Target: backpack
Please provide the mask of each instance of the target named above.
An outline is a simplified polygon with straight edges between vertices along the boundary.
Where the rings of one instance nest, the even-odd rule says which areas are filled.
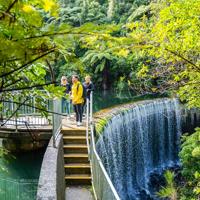
[[[82,99],[83,98],[85,100],[87,96],[87,92],[85,86],[81,83],[79,83],[77,87],[77,92],[78,94],[79,85],[82,85],[83,89]]]

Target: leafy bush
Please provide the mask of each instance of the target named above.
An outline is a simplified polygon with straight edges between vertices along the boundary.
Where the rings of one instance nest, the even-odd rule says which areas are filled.
[[[185,179],[185,185],[181,188],[182,198],[180,199],[187,199],[187,200],[191,199],[197,200],[200,196],[200,128],[196,128],[195,130],[196,130],[193,134],[188,136],[184,136],[183,141],[182,148],[179,154],[182,164],[182,174]]]

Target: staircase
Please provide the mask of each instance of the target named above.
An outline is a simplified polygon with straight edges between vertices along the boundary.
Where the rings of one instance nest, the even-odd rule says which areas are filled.
[[[86,129],[84,128],[78,128],[80,127],[73,129],[66,128],[62,128],[63,140],[64,159],[65,165],[64,164],[65,172],[65,177],[66,185],[90,185],[91,183],[91,178],[90,165],[88,157],[88,152],[86,140]]]

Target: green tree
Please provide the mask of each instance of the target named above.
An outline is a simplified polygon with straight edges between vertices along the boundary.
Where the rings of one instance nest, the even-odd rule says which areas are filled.
[[[104,6],[101,6],[98,1],[92,1],[88,2],[85,0],[75,0],[77,1],[70,2],[64,1],[62,4],[60,18],[59,20],[62,24],[63,22],[74,26],[80,26],[84,24],[84,23],[91,22],[101,24],[106,23],[107,19],[106,18],[105,10]]]
[[[200,1],[193,0],[189,1],[185,0],[174,0],[170,1],[162,1],[157,9],[159,14],[155,14],[150,20],[146,21],[146,24],[142,23],[138,24],[136,29],[134,28],[132,32],[133,38],[137,35],[137,37],[140,37],[140,41],[145,41],[145,45],[147,49],[145,52],[158,61],[156,69],[149,65],[149,71],[153,71],[149,76],[159,76],[164,74],[165,83],[169,86],[167,89],[175,89],[179,88],[179,96],[182,100],[186,100],[188,102],[188,106],[193,107],[199,107],[200,105],[199,83],[200,71],[199,54],[200,44],[198,39],[200,35],[199,26],[200,25],[199,14],[200,10],[199,5]],[[163,74],[163,65],[166,72],[168,73]],[[145,34],[141,33],[142,28]],[[134,24],[130,24],[135,28]],[[155,11],[155,6],[152,5]],[[141,50],[144,52],[144,48]],[[161,68],[159,65],[160,62]]]
[[[104,50],[100,51],[90,50],[88,50],[84,56],[82,61],[86,63],[86,65],[88,64],[93,67],[95,67],[94,73],[97,74],[99,71],[101,75],[102,73],[102,78],[101,80],[103,85],[102,86],[104,90],[107,90],[109,86],[108,85],[109,78],[110,72],[109,73],[110,60],[114,59],[113,58],[109,53]]]
[[[115,87],[118,85],[119,81],[123,79],[125,82],[119,86],[121,87],[123,85],[127,86],[127,80],[130,80],[129,75],[136,66],[132,66],[131,62],[137,63],[138,58],[134,57],[134,61],[127,60],[122,57],[122,59],[113,54],[111,49],[113,41],[111,35],[119,37],[124,35],[123,24],[118,26],[118,29],[116,29],[116,24],[120,23],[124,23],[129,17],[133,12],[134,16],[135,16],[143,11],[143,9],[139,9],[141,5],[149,3],[145,0],[137,1],[138,0],[129,1],[89,1],[89,3],[85,3],[85,1],[79,0],[72,1],[62,0],[61,2],[62,6],[61,13],[59,19],[59,21],[63,23],[67,23],[75,26],[79,26],[88,22],[92,22],[98,25],[98,29],[99,35],[89,35],[88,37],[84,37],[85,41],[81,40],[82,41],[77,40],[76,43],[75,54],[74,60],[71,60],[68,62],[63,61],[58,63],[57,67],[58,77],[62,74],[70,74],[70,71],[74,71],[84,76],[84,74],[91,74],[96,85],[100,87],[109,88],[109,86]],[[119,54],[124,56],[128,52],[126,51],[116,49],[115,52]],[[99,60],[97,54],[100,58],[106,51],[107,56],[109,53],[109,59],[105,58]],[[91,57],[88,55],[95,57],[96,63],[90,62]],[[100,43],[108,45],[106,46],[111,50],[106,49]],[[134,14],[137,9],[141,11]],[[136,20],[132,18],[128,20],[130,21]],[[135,86],[137,81],[135,81],[133,85]],[[112,17],[110,16],[110,12],[112,13]],[[95,48],[96,42],[98,44]],[[85,4],[87,8],[85,10]],[[88,43],[87,45],[82,45]],[[148,11],[146,10],[144,13]],[[125,77],[124,79],[121,77]],[[111,76],[108,78],[106,77]]]
[[[0,88],[0,103],[11,101],[11,98],[17,105],[18,109],[21,105],[19,98],[23,99],[23,104],[32,96],[45,96],[39,89],[45,89],[48,93],[49,98],[54,96],[58,96],[62,94],[62,90],[54,86],[55,82],[50,62],[53,60],[57,52],[63,48],[59,46],[59,42],[51,38],[55,35],[55,26],[49,26],[45,22],[44,16],[49,15],[57,18],[59,5],[54,0],[39,1],[35,0],[30,2],[13,0],[1,1],[0,2],[0,8],[1,12],[0,17]],[[41,97],[36,100],[36,107],[43,108],[41,101]],[[45,78],[48,73],[51,73],[52,80],[46,80]],[[56,30],[59,31],[60,27],[59,26]]]
[[[16,110],[23,104],[28,104],[29,98],[35,96],[36,98],[35,106],[44,111],[43,101],[48,98],[61,97],[63,94],[63,88],[56,86],[55,70],[53,66],[57,63],[60,56],[67,60],[74,56],[74,45],[73,41],[86,35],[91,34],[96,29],[92,24],[80,27],[74,28],[66,24],[59,23],[60,8],[56,0],[41,0],[27,1],[7,0],[9,1],[0,0],[0,52],[0,109],[2,109],[3,102],[7,102],[14,101],[17,106]]]

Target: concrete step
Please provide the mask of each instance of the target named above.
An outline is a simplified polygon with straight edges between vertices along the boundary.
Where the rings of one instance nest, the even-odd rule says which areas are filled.
[[[65,189],[66,194],[65,199],[68,200],[94,200],[94,197],[93,197],[91,189],[87,185],[85,186],[70,186],[66,187],[66,191]]]
[[[86,144],[65,144],[64,146],[63,144],[64,152],[65,153],[88,153],[87,146]]]
[[[66,164],[69,163],[89,163],[88,154],[86,153],[67,153],[69,154],[64,154],[64,160]]]
[[[88,163],[68,163],[70,164],[65,164],[64,166],[65,170],[65,174],[91,174],[90,168],[90,164]]]
[[[64,127],[61,131],[61,133],[65,136],[69,135],[70,136],[85,136],[86,134],[86,129],[64,129]]]
[[[76,136],[72,135],[74,136],[68,135],[66,136],[65,134],[63,137],[64,144],[86,144],[86,136],[80,136],[74,135]]]
[[[70,174],[72,175],[67,175],[65,176],[65,180],[67,185],[91,185],[91,175],[89,174],[72,174],[74,175]]]

